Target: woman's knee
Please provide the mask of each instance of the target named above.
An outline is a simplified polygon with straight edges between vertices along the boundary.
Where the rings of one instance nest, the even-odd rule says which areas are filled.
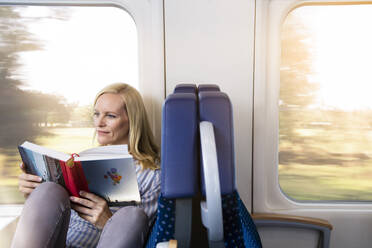
[[[144,211],[140,208],[136,207],[124,207],[117,211],[110,219],[106,224],[104,228],[99,242],[98,247],[143,247],[147,234],[148,230],[148,218]]]
[[[124,207],[118,210],[109,220],[106,224],[104,228],[104,229],[109,230],[107,229],[113,230],[128,229],[127,232],[131,232],[131,231],[135,233],[141,232],[145,232],[145,234],[148,230],[148,218],[143,209],[137,207],[129,206],[128,207]]]
[[[129,222],[135,223],[138,224],[147,225],[148,219],[148,218],[144,210],[138,207],[130,206],[119,209],[113,216],[113,218],[119,218],[123,220],[128,223]]]
[[[41,184],[36,188],[33,191],[30,195],[26,202],[27,203],[28,201],[35,202],[41,202],[47,205],[54,205],[58,206],[62,209],[60,210],[65,210],[66,208],[70,208],[70,204],[69,195],[67,191],[60,185],[56,183],[52,182],[46,182]]]

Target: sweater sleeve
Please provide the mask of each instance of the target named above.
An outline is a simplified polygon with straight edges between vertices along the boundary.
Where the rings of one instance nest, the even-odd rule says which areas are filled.
[[[141,207],[147,215],[149,219],[149,226],[155,218],[156,213],[158,205],[158,198],[160,193],[161,179],[160,174],[160,170],[154,170],[146,169],[148,170],[139,171],[137,175],[139,187],[141,198],[141,203],[139,207]]]

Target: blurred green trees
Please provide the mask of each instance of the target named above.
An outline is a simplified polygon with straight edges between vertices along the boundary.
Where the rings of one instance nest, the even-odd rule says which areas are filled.
[[[18,79],[17,70],[22,65],[19,59],[19,54],[23,52],[32,51],[43,49],[43,44],[38,38],[28,31],[25,21],[30,21],[22,17],[19,10],[23,9],[28,7],[10,6],[1,6],[0,9],[0,123],[0,148],[13,147],[26,139],[31,140],[42,132],[41,126],[53,125],[55,123],[68,123],[70,118],[70,114],[76,106],[72,104],[67,104],[65,98],[61,96],[43,93],[35,91],[27,91],[22,89],[23,86],[27,86],[26,79],[22,80]],[[57,10],[56,16],[60,18],[69,18],[64,13]]]

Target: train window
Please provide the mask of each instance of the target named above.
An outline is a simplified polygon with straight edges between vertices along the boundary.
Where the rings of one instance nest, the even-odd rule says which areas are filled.
[[[20,158],[16,146],[26,140],[45,146],[69,153],[79,151],[92,146],[93,130],[91,123],[91,104],[97,92],[107,84],[121,81],[129,83],[138,88],[138,41],[136,25],[130,15],[125,11],[119,8],[105,6],[97,7],[90,6],[68,7],[46,6],[0,6],[0,143],[0,204],[23,203],[23,196],[19,194],[17,188]]]
[[[372,22],[372,5],[336,5],[302,6],[290,12],[283,23],[281,33],[281,53],[279,107],[279,183],[282,190],[288,197],[298,201],[372,201],[372,99],[370,95],[372,88],[372,72],[370,68],[372,55],[372,33],[368,31]]]

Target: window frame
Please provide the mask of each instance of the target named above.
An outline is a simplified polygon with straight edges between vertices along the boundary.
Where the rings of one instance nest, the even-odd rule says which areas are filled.
[[[78,6],[87,7],[91,6],[98,7],[117,7],[127,12],[133,19],[137,29],[138,41],[138,56],[139,90],[143,97],[146,108],[148,112],[149,119],[156,141],[160,144],[161,116],[161,110],[162,102],[165,96],[164,51],[163,20],[163,0],[148,1],[144,0],[35,0],[0,0],[0,6],[15,6],[19,5],[32,6],[62,6],[69,7]],[[24,204],[0,204],[0,230],[4,229],[10,223],[19,216]],[[103,82],[102,87],[106,84]]]
[[[279,148],[279,110],[280,80],[281,40],[281,28],[288,14],[295,9],[303,6],[340,5],[371,4],[370,1],[352,1],[345,2],[341,1],[301,0],[268,0],[257,3],[256,14],[256,30],[254,98],[254,120],[253,137],[254,141],[253,158],[253,176],[254,180],[253,189],[253,211],[258,212],[273,212],[287,214],[297,214],[292,211],[302,210],[306,215],[306,211],[314,212],[313,217],[318,217],[322,215],[321,212],[331,208],[341,210],[364,210],[370,213],[372,206],[372,201],[368,202],[326,201],[297,201],[287,196],[282,190],[279,184],[279,173],[278,168],[279,158],[278,154]]]

